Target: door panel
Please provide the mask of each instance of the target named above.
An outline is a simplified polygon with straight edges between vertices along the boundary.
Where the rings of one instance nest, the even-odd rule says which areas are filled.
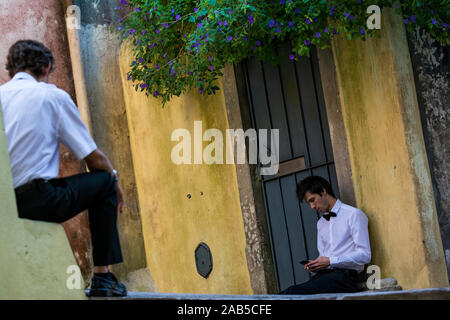
[[[280,172],[273,176],[261,176],[261,180],[277,281],[278,290],[283,290],[292,285],[308,281],[310,275],[299,262],[306,259],[314,259],[318,257],[317,244],[317,222],[319,215],[306,204],[298,200],[296,194],[296,186],[303,179],[311,175],[319,175],[329,180],[338,196],[337,182],[331,146],[330,136],[316,53],[312,50],[311,58],[302,57],[295,61],[288,60],[286,52],[290,50],[287,45],[279,51],[284,58],[277,67],[254,59],[250,59],[242,63],[240,70],[245,73],[239,76],[245,77],[253,125],[255,129],[280,129],[279,152]]]

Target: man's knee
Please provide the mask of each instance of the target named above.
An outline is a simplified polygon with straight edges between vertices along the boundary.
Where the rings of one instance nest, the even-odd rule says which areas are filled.
[[[108,191],[114,192],[115,193],[116,191],[114,178],[109,172],[105,171],[98,171],[92,173],[95,174],[97,178],[101,180],[101,182],[102,188]]]

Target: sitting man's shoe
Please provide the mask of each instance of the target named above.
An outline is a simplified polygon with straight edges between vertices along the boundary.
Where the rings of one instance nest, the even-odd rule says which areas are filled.
[[[91,282],[91,286],[89,294],[90,297],[111,297],[115,296],[118,297],[122,297],[127,295],[127,291],[125,285],[119,283],[115,277],[112,273],[108,272],[109,273],[101,274],[102,275],[94,274]]]

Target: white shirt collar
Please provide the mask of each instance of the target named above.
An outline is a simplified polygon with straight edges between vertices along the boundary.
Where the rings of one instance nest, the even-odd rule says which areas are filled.
[[[337,214],[340,208],[341,208],[342,203],[338,198],[335,204],[331,210],[330,212],[333,212]]]
[[[30,74],[26,72],[19,72],[14,75],[13,80],[30,80],[36,82],[38,81]]]

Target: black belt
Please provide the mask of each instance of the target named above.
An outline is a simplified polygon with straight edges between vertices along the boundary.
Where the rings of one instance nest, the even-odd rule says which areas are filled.
[[[39,184],[47,182],[49,180],[41,179],[36,179],[27,183],[16,188],[15,187],[15,191],[16,195],[18,195],[28,191],[29,190],[33,189],[37,184]]]

